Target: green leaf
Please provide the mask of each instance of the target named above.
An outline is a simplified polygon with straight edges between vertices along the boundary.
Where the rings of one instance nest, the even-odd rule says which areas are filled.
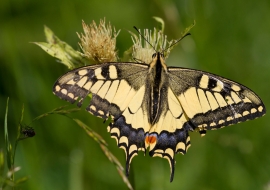
[[[65,65],[70,69],[72,69],[89,64],[90,62],[87,58],[83,56],[83,54],[77,51],[76,51],[69,45],[65,42],[61,41],[49,28],[45,26],[44,29],[45,34],[47,42],[32,42],[35,44],[39,46],[50,55],[58,59]]]
[[[164,54],[166,54],[171,51],[174,47],[175,46],[184,38],[189,35],[190,35],[189,31],[194,27],[196,23],[194,19],[194,21],[193,24],[186,28],[179,39],[171,41],[169,47],[166,49],[164,50],[168,51]]]
[[[160,22],[160,29],[163,33],[165,28],[165,23],[163,19],[159,17],[155,17],[154,15],[153,19],[157,21],[159,24]]]
[[[182,33],[182,37],[180,38],[182,38],[189,33],[190,30],[195,26],[196,22],[195,19],[193,23],[193,24],[186,28],[184,32]]]

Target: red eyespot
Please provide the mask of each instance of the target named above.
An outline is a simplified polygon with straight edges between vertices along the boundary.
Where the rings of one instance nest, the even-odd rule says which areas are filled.
[[[157,138],[156,134],[151,134],[153,135],[147,135],[145,138],[145,143],[150,144],[152,144],[156,142]]]

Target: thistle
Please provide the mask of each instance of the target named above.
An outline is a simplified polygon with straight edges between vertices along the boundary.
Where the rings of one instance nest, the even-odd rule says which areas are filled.
[[[83,55],[89,59],[92,60],[97,63],[112,62],[114,62],[118,60],[118,58],[116,48],[116,38],[118,35],[120,31],[116,32],[115,28],[114,27],[113,29],[109,22],[106,26],[105,22],[105,18],[103,21],[101,18],[99,26],[98,24],[98,27],[94,20],[90,25],[85,24],[84,20],[82,23],[84,32],[84,34],[79,34],[77,33],[81,41],[79,44],[83,52]]]
[[[167,36],[162,33],[164,32],[160,31],[158,31],[155,27],[153,31],[146,29],[144,29],[143,35],[145,39],[143,43],[143,41],[142,37],[140,35],[138,36],[131,32],[130,32],[132,36],[131,36],[133,43],[133,48],[132,57],[145,63],[150,63],[152,60],[152,55],[157,51],[162,51],[164,50],[171,45],[174,41],[175,40],[167,41]],[[166,53],[165,57],[168,57],[170,51],[166,51]]]

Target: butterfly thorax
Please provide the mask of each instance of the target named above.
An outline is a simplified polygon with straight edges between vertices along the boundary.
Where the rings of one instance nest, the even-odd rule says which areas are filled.
[[[150,110],[150,119],[149,123],[153,125],[157,122],[162,110],[160,109],[161,107],[162,101],[161,103],[162,96],[165,92],[163,91],[166,91],[166,88],[162,88],[167,82],[165,75],[166,75],[167,71],[167,67],[164,60],[163,55],[162,53],[158,52],[154,54],[153,54],[152,58],[153,58],[152,62],[150,63],[149,72],[149,81],[151,81],[149,84],[151,93],[150,94],[151,98],[150,99],[149,111]]]

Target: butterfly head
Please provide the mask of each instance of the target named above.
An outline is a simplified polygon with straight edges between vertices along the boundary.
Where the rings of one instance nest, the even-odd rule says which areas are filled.
[[[164,60],[164,56],[163,52],[161,52],[155,51],[157,52],[152,55],[152,59],[158,59],[163,58]]]
[[[180,39],[176,40],[167,41],[167,37],[160,31],[154,30],[154,34],[150,33],[152,32],[147,30],[144,31],[144,36],[134,25],[134,29],[139,33],[140,38],[135,38],[134,42],[133,57],[136,57],[136,59],[141,60],[145,63],[150,63],[152,69],[156,64],[158,62],[160,62],[164,69],[165,67],[166,69],[165,61],[173,47],[179,42],[186,36],[190,35],[190,33],[185,33]],[[144,39],[145,42],[143,47],[141,39]],[[151,54],[152,56],[152,61],[151,58]]]
[[[162,64],[161,65],[166,72],[167,72],[167,66],[165,62],[164,54],[162,52],[156,51],[157,52],[153,54],[152,57],[152,62],[150,63],[150,67],[149,71],[153,68],[158,64]]]

